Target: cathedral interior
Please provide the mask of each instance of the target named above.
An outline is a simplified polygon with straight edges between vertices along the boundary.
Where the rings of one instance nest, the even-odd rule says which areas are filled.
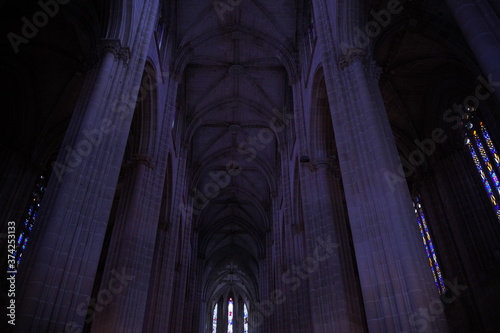
[[[500,104],[500,2],[496,0],[82,0],[2,0],[1,9],[0,75],[2,111],[0,125],[0,268],[1,332],[65,333],[128,332],[197,333],[416,333],[500,333]]]

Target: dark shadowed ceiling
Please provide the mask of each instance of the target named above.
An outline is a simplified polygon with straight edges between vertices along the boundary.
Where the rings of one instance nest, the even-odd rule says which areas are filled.
[[[263,258],[264,244],[272,219],[272,197],[276,195],[281,180],[280,147],[288,138],[279,115],[292,109],[290,81],[295,78],[294,50],[297,10],[295,1],[261,1],[246,0],[229,2],[237,5],[215,7],[211,2],[189,1],[177,2],[176,14],[179,57],[174,69],[182,73],[177,102],[186,125],[182,141],[189,147],[188,170],[191,177],[188,185],[196,199],[193,223],[198,236],[197,243],[199,257],[206,258],[205,289],[209,298],[231,282],[235,283],[248,295],[256,295],[259,260]]]

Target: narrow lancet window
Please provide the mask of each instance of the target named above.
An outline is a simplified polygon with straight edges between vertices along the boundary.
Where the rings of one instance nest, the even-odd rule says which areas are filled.
[[[421,202],[420,197],[416,196],[414,199],[414,206],[415,214],[421,235],[424,246],[428,259],[429,263],[437,289],[440,294],[444,294],[446,291],[446,289],[443,278],[438,260],[434,246],[429,230],[423,208]]]
[[[244,304],[244,333],[248,333],[248,309],[246,304]]]
[[[477,111],[472,107],[468,107],[463,120],[465,140],[464,142],[475,166],[487,195],[491,203],[497,218],[500,222],[500,184],[498,176],[500,173],[500,159],[495,146],[492,141],[486,126],[477,114]]]
[[[230,298],[228,304],[228,333],[233,333],[233,302],[232,298]]]
[[[218,304],[216,304],[213,311],[212,329],[212,333],[213,332],[215,333],[217,330],[217,318]]]

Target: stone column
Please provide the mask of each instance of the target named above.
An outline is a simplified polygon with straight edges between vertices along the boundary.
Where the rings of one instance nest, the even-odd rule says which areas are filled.
[[[211,333],[212,325],[212,319],[213,311],[212,309],[210,316],[209,313],[208,304],[206,300],[202,300],[200,308],[201,313],[199,323],[199,328],[200,332],[205,333]]]
[[[148,302],[144,322],[144,331],[151,332],[163,332],[167,331],[172,310],[172,304],[173,284],[175,273],[174,268],[177,254],[178,242],[180,211],[177,206],[182,198],[181,196],[170,196],[166,205],[169,209],[164,215],[164,220],[160,221],[156,235],[154,254],[150,284],[148,295]],[[168,92],[165,102],[163,122],[161,128],[160,133],[166,133],[171,131],[171,126],[172,120],[175,115],[175,103],[178,84],[171,75],[162,88]],[[185,171],[182,167],[175,175],[167,174],[164,176],[172,179],[172,188],[171,193],[182,193],[182,182],[176,179],[184,179],[184,175]],[[171,144],[169,135],[160,135],[161,144],[159,150],[167,153]],[[172,173],[178,170],[177,166],[180,162],[174,158],[172,161],[173,165]],[[181,156],[180,161],[184,161]]]
[[[235,296],[233,299],[233,332],[236,333],[240,333],[239,326],[239,304],[238,300],[239,298],[238,294],[235,294]]]
[[[305,215],[304,210],[306,207],[303,203],[306,196],[301,193],[306,183],[305,179],[309,178],[310,168],[304,168],[296,161],[294,167],[294,172],[289,171],[285,172],[283,178],[287,175],[289,179],[288,194],[289,205],[288,209],[284,208],[284,220],[291,224],[289,228],[289,233],[286,237],[287,246],[285,252],[287,255],[285,265],[282,267],[280,276],[286,293],[286,302],[282,305],[287,307],[288,316],[290,319],[287,327],[290,333],[299,333],[308,331],[312,325],[312,319],[309,311],[305,310],[311,307],[308,284],[304,283],[298,285],[286,278],[286,274],[290,274],[291,267],[300,265],[307,256],[305,228]],[[304,104],[302,90],[299,82],[292,85],[293,91],[294,119],[296,123],[295,129],[299,146],[306,147],[306,140],[307,134],[301,120],[306,119],[304,113],[302,106]],[[292,164],[288,162],[289,163],[282,163],[291,169]],[[308,150],[305,147],[303,152]]]
[[[262,304],[268,303],[271,299],[273,288],[271,284],[273,277],[272,267],[273,255],[273,251],[272,247],[273,241],[273,236],[271,232],[271,227],[266,232],[265,236],[266,252],[264,255],[258,258],[259,276],[258,274],[259,295],[254,307],[254,314],[258,312],[250,323],[250,330],[255,333],[272,332],[272,324],[273,320],[272,315],[269,315],[269,305],[263,307]],[[274,197],[272,206],[276,208],[276,197]]]
[[[120,54],[124,54],[118,43],[107,43],[100,64],[90,72],[79,103],[73,116],[48,186],[50,190],[46,195],[39,216],[39,229],[35,230],[32,244],[26,253],[25,264],[20,271],[19,280],[21,286],[19,296],[19,306],[17,332],[35,332],[46,331],[63,332],[67,323],[70,327],[74,325],[82,327],[85,319],[85,310],[82,315],[77,309],[90,296],[111,206],[127,135],[125,122],[132,119],[125,112],[120,115],[102,107],[107,104],[106,99],[115,97],[117,92],[112,89],[114,83],[122,79],[125,68],[125,64]],[[122,87],[126,92],[128,87]]]
[[[332,197],[332,161],[324,159],[309,163],[309,175],[304,184],[303,198],[305,205],[304,216],[307,250],[307,255],[299,265],[293,265],[290,271],[295,274],[288,274],[287,279],[295,279],[294,285],[308,284],[310,292],[311,316],[312,327],[314,332],[362,332],[362,329],[356,328],[356,322],[363,321],[361,317],[351,321],[351,315],[348,310],[348,305],[349,290],[347,290],[340,255],[340,248],[339,237],[336,226],[339,222],[335,209],[336,204]]]
[[[97,294],[97,300],[105,299],[104,294],[108,289],[111,293],[111,299],[104,301],[100,310],[95,312],[95,316],[92,326],[92,332],[124,330],[141,331],[144,322],[148,290],[152,265],[156,234],[158,225],[159,203],[155,201],[163,189],[162,175],[155,171],[155,164],[149,156],[136,155],[124,166],[130,168],[128,178],[125,183],[123,193],[115,221],[103,276],[101,286]],[[161,165],[166,166],[166,160]],[[124,279],[118,279],[119,274]]]
[[[222,308],[221,306],[222,311],[222,315],[221,317],[220,328],[218,323],[218,329],[219,331],[219,327],[222,333],[227,333],[228,327],[228,295],[224,295],[221,304],[222,302]]]
[[[410,195],[405,181],[393,182],[388,176],[398,174],[399,161],[397,149],[378,85],[375,67],[369,66],[369,58],[363,50],[351,49],[344,56],[340,43],[352,41],[355,30],[354,26],[359,23],[362,28],[362,2],[353,2],[348,5],[324,0],[314,0],[318,36],[318,40],[323,50],[323,65],[341,170],[359,273],[369,332],[448,332],[443,313],[433,316],[431,321],[421,317],[419,309],[426,309],[440,302],[425,255],[421,250],[421,241],[415,228]]]
[[[171,309],[170,328],[171,331],[186,327],[184,320],[184,313],[187,309],[189,302],[186,297],[191,266],[192,265],[191,261],[193,250],[191,246],[192,228],[192,215],[179,217],[178,222],[179,232],[176,236],[178,239],[178,245],[175,258],[174,275],[173,277],[174,283],[168,287],[173,289],[171,301],[173,305]],[[183,165],[186,166],[187,149],[184,146],[182,149]],[[185,183],[181,183],[184,187],[185,190]],[[183,193],[181,191],[176,193]],[[180,178],[184,180],[186,178]]]
[[[493,26],[499,24],[497,16],[493,14],[494,10],[491,5],[484,1],[466,0],[446,0],[447,5],[451,10],[455,17],[456,22],[462,31],[483,71],[486,81],[490,76],[494,82],[500,82],[500,63],[498,60],[500,57],[500,34],[498,30],[498,26]],[[500,102],[500,84],[496,84],[492,87],[497,98]],[[496,4],[497,10],[500,5]]]
[[[225,310],[227,313],[227,309],[225,309],[224,304],[225,304],[223,296],[222,298],[218,303],[217,328],[215,333],[227,333],[227,321],[223,324]],[[227,314],[226,315],[227,318]]]
[[[244,333],[244,299],[241,297],[239,297],[238,304],[238,311],[237,315],[238,315],[237,320],[238,330],[235,332],[240,333]]]
[[[197,230],[193,230],[191,234],[190,241],[191,253],[188,266],[186,284],[186,289],[184,307],[184,313],[182,313],[183,323],[183,328],[185,331],[194,332],[200,325],[201,312],[200,311],[202,303],[199,301],[203,300],[202,292],[203,286],[198,282],[203,279],[203,275],[199,273],[203,270],[203,260],[199,258],[198,245],[199,244],[198,237],[199,235]]]
[[[140,24],[130,49],[122,47],[119,41],[103,41],[102,56],[97,65],[90,70],[70,123],[49,183],[43,206],[39,213],[40,228],[35,231],[32,244],[25,254],[25,262],[18,276],[18,314],[16,332],[58,332],[73,331],[84,326],[86,309],[92,290],[124,152],[141,77],[154,22],[151,17],[155,15],[157,8],[152,1],[146,1],[142,9]]]
[[[306,252],[306,248],[304,224],[298,218],[292,226],[292,230],[289,238],[290,242],[286,249],[289,254],[287,263],[280,272],[280,278],[283,282],[284,286],[286,301],[280,306],[286,306],[287,315],[289,322],[285,323],[287,330],[281,332],[301,333],[309,330],[312,324],[312,319],[308,310],[311,305],[311,298],[309,295],[308,284],[304,282],[299,285],[296,280],[292,280],[289,276],[292,268],[300,265],[307,256]]]

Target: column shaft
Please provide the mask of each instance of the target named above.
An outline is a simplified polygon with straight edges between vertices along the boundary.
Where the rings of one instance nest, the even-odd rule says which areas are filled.
[[[20,275],[21,284],[25,285],[19,296],[20,301],[19,322],[15,329],[24,332],[52,330],[57,331],[64,331],[66,323],[83,325],[86,311],[77,311],[78,306],[90,295],[107,223],[107,217],[111,208],[114,188],[117,180],[120,161],[120,142],[127,134],[116,115],[114,124],[109,111],[105,112],[96,105],[105,104],[104,100],[107,96],[107,89],[115,79],[119,79],[124,68],[123,64],[110,53],[106,53],[99,66],[90,73],[87,87],[93,86],[91,90],[83,94],[81,101],[83,109],[76,110],[69,127],[67,135],[50,180],[39,218],[40,229],[35,230],[33,243],[28,250],[29,254]],[[92,146],[89,140],[83,133],[101,130],[104,123],[107,132],[110,121],[114,129],[106,137],[107,141]],[[108,134],[101,131],[97,136],[104,136]],[[112,167],[102,168],[103,163]]]
[[[141,9],[142,13],[131,49],[130,58],[128,49],[122,48],[119,41],[105,41],[104,55],[98,65],[89,72],[69,126],[44,198],[44,204],[39,214],[40,227],[32,237],[33,243],[26,253],[24,268],[20,271],[18,283],[20,288],[17,332],[62,332],[83,327],[86,319],[87,306],[91,294],[117,182],[137,94],[136,88],[140,83],[154,23],[151,17],[156,15],[157,8],[154,1],[145,1]]]
[[[349,311],[348,303],[351,291],[347,286],[345,279],[346,267],[341,258],[341,248],[337,224],[341,223],[336,207],[343,203],[334,202],[332,196],[333,179],[330,167],[323,162],[316,165],[312,165],[309,178],[305,185],[307,195],[304,195],[305,205],[305,226],[307,249],[308,256],[297,266],[292,266],[292,270],[300,280],[299,286],[303,283],[309,284],[311,309],[312,316],[311,321],[314,332],[329,332],[333,330],[337,332],[362,332],[362,328],[357,327],[362,320],[359,315],[356,319]]]
[[[159,207],[155,200],[161,190],[156,184],[163,184],[161,175],[157,174],[140,161],[131,172],[126,183],[119,207],[104,271],[100,290],[97,295],[99,301],[99,294],[111,289],[111,282],[116,280],[117,272],[125,276],[124,281],[116,282],[114,286],[116,293],[111,290],[112,296],[112,302],[104,306],[102,311],[96,312],[92,328],[94,332],[118,330],[122,329],[140,331],[144,323],[148,290],[153,260],[154,246],[158,224]]]
[[[377,83],[375,68],[363,65],[363,57],[356,50],[355,56],[343,57],[339,43],[355,31],[352,26],[361,15],[362,6],[358,3],[353,3],[348,6],[333,4],[324,0],[314,0],[319,44],[323,49],[323,62],[331,115],[334,127],[341,170],[359,273],[369,332],[447,332],[447,327],[442,313],[434,316],[432,321],[419,322],[419,309],[427,309],[436,302],[440,304],[439,296],[433,285],[433,279],[424,254],[421,250],[421,242],[415,224],[411,201],[406,183],[390,184],[386,177],[388,173],[398,174],[399,160],[395,142]],[[344,26],[338,26],[332,18],[339,16],[341,10],[348,14],[346,21],[339,20]]]

